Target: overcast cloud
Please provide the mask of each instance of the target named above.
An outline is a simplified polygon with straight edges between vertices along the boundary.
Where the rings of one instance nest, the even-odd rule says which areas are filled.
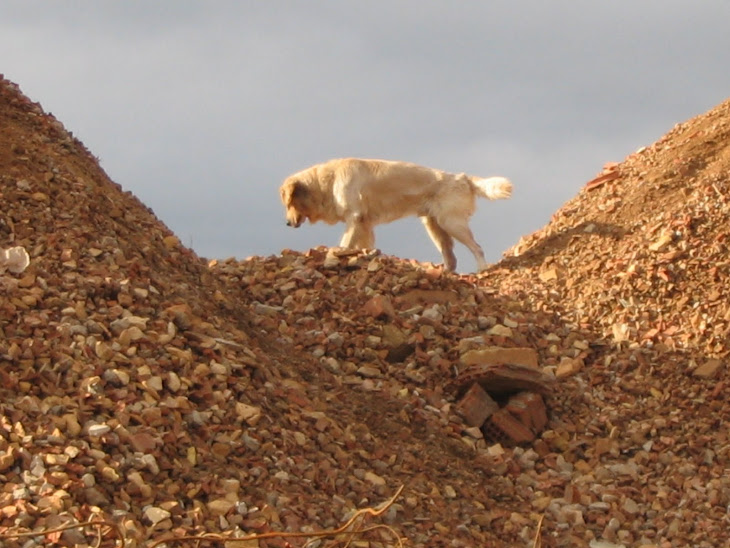
[[[601,2],[544,0],[475,2],[377,1],[93,1],[71,3],[7,0],[0,5],[0,71],[60,120],[96,155],[111,178],[140,198],[187,245],[206,258],[278,254],[284,247],[300,250],[337,243],[344,226],[307,225],[297,230],[286,228],[277,188],[287,174],[333,157],[354,156],[407,160],[451,171],[510,176],[516,188],[513,199],[503,202],[480,200],[471,227],[492,262],[523,236],[547,224],[551,215],[608,161],[619,161],[638,148],[654,142],[677,123],[704,112],[730,96],[730,71],[728,67],[730,3],[725,0],[694,2],[663,0]],[[376,229],[378,247],[390,254],[438,263],[441,259],[417,220],[409,219]],[[460,246],[459,271],[473,270],[474,258]]]

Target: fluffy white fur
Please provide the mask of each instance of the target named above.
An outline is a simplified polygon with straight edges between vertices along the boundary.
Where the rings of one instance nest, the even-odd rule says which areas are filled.
[[[511,197],[512,183],[504,177],[479,178],[462,173],[454,174],[405,162],[348,158],[332,160],[313,166],[288,177],[280,188],[281,199],[286,209],[286,219],[289,226],[298,227],[307,219],[312,223],[323,221],[329,224],[344,222],[347,226],[339,245],[350,248],[373,248],[375,241],[373,226],[409,216],[419,216],[432,240],[443,256],[445,269],[452,271],[456,266],[456,258],[453,251],[454,239],[462,243],[473,253],[480,271],[487,267],[482,249],[474,239],[467,222],[475,209],[475,197],[480,196],[493,200]]]

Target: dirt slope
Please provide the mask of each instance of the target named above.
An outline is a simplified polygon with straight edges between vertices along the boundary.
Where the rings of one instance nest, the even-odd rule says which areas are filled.
[[[728,240],[730,232],[730,106],[730,100],[705,114],[677,126],[655,144],[637,151],[620,164],[610,164],[596,180],[587,184],[576,197],[562,207],[545,228],[525,238],[511,250],[500,266],[510,270],[505,277],[512,282],[520,280],[533,291],[535,279],[546,281],[535,293],[565,304],[566,311],[577,323],[588,322],[609,339],[633,341],[647,347],[654,345],[695,351],[709,356],[726,357],[730,351],[727,340],[730,324],[730,290],[725,282],[730,271]]]
[[[446,543],[461,536],[463,545],[497,538],[487,523],[516,506],[514,486],[472,462],[479,457],[461,442],[461,427],[444,427],[457,419],[435,408],[425,412],[426,399],[409,388],[405,393],[349,386],[306,353],[300,355],[258,327],[264,314],[250,300],[260,290],[237,283],[227,288],[136,198],[111,181],[84,147],[8,81],[0,81],[0,181],[3,200],[2,247],[22,246],[30,253],[31,265],[22,275],[2,275],[0,358],[1,396],[0,467],[4,486],[0,498],[0,534],[37,530],[99,517],[118,523],[129,544],[146,543],[161,536],[216,532],[253,533],[270,530],[308,531],[340,525],[356,509],[381,504],[407,483],[407,491],[389,513],[390,523],[417,544]],[[64,544],[94,544],[94,529],[88,528],[86,537],[79,531],[63,532]],[[258,276],[282,276],[263,260],[253,264]],[[514,525],[502,534],[511,539],[520,532]],[[2,540],[8,547],[25,543],[9,537]],[[421,271],[409,265],[411,276],[422,277]],[[115,532],[107,531],[105,543],[111,545]],[[270,540],[259,545],[284,545],[284,541]],[[507,504],[494,505],[496,496],[505,497]],[[519,528],[535,527],[527,517]]]
[[[564,206],[545,229],[529,237],[484,278],[444,275],[438,269],[372,253],[336,256],[321,250],[207,265],[187,249],[141,202],[112,182],[84,147],[8,81],[0,79],[0,247],[24,246],[32,262],[22,275],[0,274],[0,536],[101,517],[118,524],[130,547],[149,545],[157,538],[205,533],[248,534],[273,530],[308,531],[339,526],[358,508],[375,507],[405,487],[395,504],[373,522],[390,526],[413,546],[529,546],[538,532],[544,546],[722,546],[726,535],[730,497],[726,347],[725,251],[722,245],[726,226],[728,104],[677,128],[659,142],[610,170],[612,174]],[[548,399],[551,423],[531,446],[502,448],[465,426],[454,410],[455,395],[448,385],[462,369],[464,352],[482,347],[530,349],[547,372],[562,372],[558,391]],[[64,546],[96,543],[93,527],[54,534]],[[357,536],[361,546],[395,546],[387,529]],[[250,546],[286,546],[284,539],[259,539]],[[32,545],[28,539],[6,538],[5,546]],[[114,530],[105,530],[102,546],[114,545]]]

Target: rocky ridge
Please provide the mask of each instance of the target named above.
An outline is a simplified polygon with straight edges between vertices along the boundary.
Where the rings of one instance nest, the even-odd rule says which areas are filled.
[[[726,538],[730,497],[726,347],[725,231],[726,225],[728,103],[675,129],[659,142],[614,166],[562,208],[546,228],[526,238],[484,277],[446,275],[438,268],[369,252],[345,253],[322,249],[247,259],[205,262],[185,247],[144,205],[109,179],[83,145],[7,80],[0,80],[0,187],[5,207],[0,218],[0,247],[23,246],[31,256],[24,273],[0,275],[0,477],[0,535],[7,546],[44,545],[45,537],[14,538],[10,535],[99,517],[116,523],[129,546],[146,546],[160,538],[209,533],[243,536],[266,531],[309,531],[340,526],[359,508],[377,506],[405,487],[381,520],[414,546],[522,546],[540,538],[543,546],[722,546]],[[556,390],[545,397],[549,422],[534,442],[517,446],[495,443],[457,414],[460,394],[454,386],[476,352],[491,352],[497,359],[534,361],[544,373],[558,377]],[[61,544],[83,546],[97,543],[93,527],[56,533]],[[395,546],[392,532],[381,528],[357,538],[361,546]],[[250,546],[304,545],[303,539],[257,539]],[[114,545],[114,531],[106,529],[101,545]]]
[[[504,255],[508,257],[498,265],[511,284],[519,280],[536,296],[566,303],[565,311],[576,324],[589,323],[603,336],[615,343],[637,342],[642,346],[696,351],[708,356],[723,357],[728,355],[727,337],[730,318],[730,302],[726,280],[730,266],[728,251],[730,182],[728,178],[730,163],[730,101],[726,101],[707,113],[680,124],[654,144],[641,149],[619,164],[611,163],[556,213],[546,227],[526,237]]]

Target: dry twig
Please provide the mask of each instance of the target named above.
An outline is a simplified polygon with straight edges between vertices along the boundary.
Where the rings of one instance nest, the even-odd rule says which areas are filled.
[[[102,527],[109,527],[114,530],[118,538],[119,544],[119,548],[125,548],[126,542],[122,532],[117,524],[106,520],[91,520],[85,522],[70,524],[50,529],[46,529],[39,531],[20,532],[4,533],[0,534],[0,541],[5,540],[44,536],[69,530],[95,526],[97,527],[97,541],[95,548],[99,547],[103,539]]]
[[[312,532],[284,532],[274,531],[241,537],[232,537],[228,535],[214,534],[195,535],[178,537],[170,537],[156,541],[148,548],[156,548],[163,544],[171,542],[196,541],[198,545],[203,541],[235,543],[274,538],[305,538],[319,539],[329,537],[336,537],[347,533],[348,538],[345,544],[345,548],[349,545],[355,536],[377,529],[385,529],[395,536],[397,548],[402,548],[403,544],[401,538],[391,527],[384,525],[377,525],[362,529],[352,528],[359,519],[369,516],[378,516],[385,512],[395,501],[399,496],[404,488],[403,484],[391,498],[376,509],[370,507],[358,510],[353,515],[347,522],[337,529]]]
[[[538,524],[536,533],[533,545],[533,548],[540,548],[542,547],[541,536],[541,532],[542,526],[544,519],[544,513],[540,518]]]

